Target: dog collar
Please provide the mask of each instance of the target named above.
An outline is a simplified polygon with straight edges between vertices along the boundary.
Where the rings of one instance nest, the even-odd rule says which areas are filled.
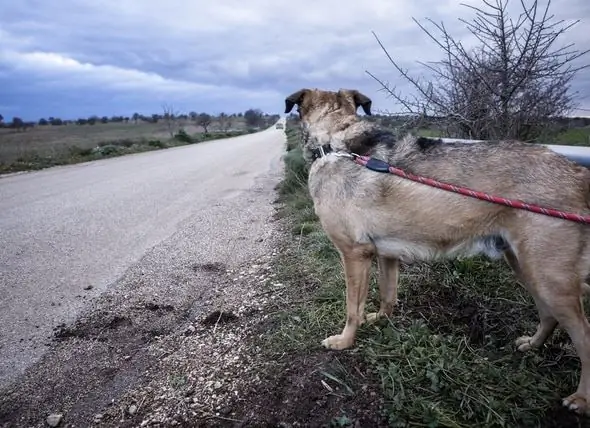
[[[311,151],[312,155],[312,158],[315,162],[315,160],[320,158],[333,151],[330,144],[325,144],[317,148],[316,148]]]

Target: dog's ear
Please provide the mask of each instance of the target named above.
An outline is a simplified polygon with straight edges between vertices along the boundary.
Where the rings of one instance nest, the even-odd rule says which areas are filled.
[[[363,110],[366,115],[372,115],[371,110],[372,100],[368,97],[357,90],[352,91],[356,109],[360,106],[361,106]]]
[[[302,89],[286,97],[285,102],[285,114],[290,113],[294,106],[295,105],[300,105],[302,102],[305,95],[309,90],[310,89]]]

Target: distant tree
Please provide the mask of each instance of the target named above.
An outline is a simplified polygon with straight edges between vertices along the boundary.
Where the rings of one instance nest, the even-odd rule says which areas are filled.
[[[4,118],[0,113],[0,124],[3,124],[4,120]]]
[[[77,119],[76,123],[79,125],[84,125],[88,123],[88,120],[84,118],[81,118]]]
[[[123,120],[125,123],[128,123],[130,119],[129,117],[124,117]]]
[[[132,120],[133,120],[136,125],[138,121],[140,117],[140,116],[136,111],[132,116]]]
[[[47,120],[43,118],[40,118],[38,124],[41,126],[47,126],[49,124],[48,120]]]
[[[63,125],[63,123],[62,119],[58,118],[51,117],[49,120],[49,123],[53,126],[59,126]]]
[[[197,119],[198,114],[194,111],[190,111],[192,112],[189,112],[189,117],[192,121],[196,121]]]
[[[197,117],[196,122],[199,126],[203,127],[205,133],[208,133],[208,128],[211,124],[212,123],[212,119],[210,115],[206,113],[200,113]]]
[[[257,109],[248,109],[248,110],[244,112],[244,118],[248,127],[258,127],[262,125],[263,121],[263,114],[261,110]]]
[[[19,117],[13,117],[10,127],[17,130],[17,131],[23,129],[24,129],[24,121]]]
[[[220,130],[224,132],[225,132],[230,128],[231,124],[231,118],[226,113],[222,112],[223,113],[220,113],[218,118]]]
[[[173,138],[176,132],[177,124],[176,120],[178,114],[174,109],[173,105],[169,105],[165,103],[162,107],[164,113],[163,115],[163,119],[165,123],[171,138]]]
[[[160,115],[156,114],[152,114],[151,117],[151,122],[153,123],[157,123],[159,120],[160,119]]]
[[[90,125],[94,125],[98,122],[99,118],[95,115],[88,117],[87,123]]]
[[[106,124],[109,122],[109,121],[108,117],[104,116],[100,119],[100,121],[101,123]]]

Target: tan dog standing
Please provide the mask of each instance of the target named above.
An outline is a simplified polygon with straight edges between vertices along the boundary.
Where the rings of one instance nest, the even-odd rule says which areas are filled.
[[[492,258],[504,257],[520,281],[533,296],[540,318],[535,335],[517,338],[516,345],[521,352],[540,347],[559,323],[569,334],[581,360],[581,378],[576,392],[563,400],[564,405],[578,413],[590,412],[590,326],[583,310],[581,299],[590,267],[590,226],[483,201],[438,189],[390,174],[375,172],[353,162],[348,153],[368,154],[412,173],[500,196],[585,215],[590,214],[589,199],[590,171],[543,146],[511,141],[476,143],[443,143],[438,140],[408,136],[397,142],[392,132],[356,116],[358,106],[371,115],[371,99],[355,90],[326,91],[315,89],[302,89],[287,97],[285,113],[290,113],[296,104],[302,125],[304,158],[311,163],[308,184],[315,209],[323,228],[340,253],[345,270],[347,318],[343,331],[322,341],[327,348],[339,350],[353,346],[358,326],[363,322],[372,258],[376,254],[379,264],[380,310],[366,316],[368,322],[390,315],[396,304],[399,260],[408,262],[484,254]]]

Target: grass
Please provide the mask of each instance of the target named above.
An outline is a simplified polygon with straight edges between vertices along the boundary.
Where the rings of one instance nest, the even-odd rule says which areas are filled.
[[[562,132],[558,135],[556,139],[555,144],[569,145],[582,146],[590,146],[590,127],[584,127],[582,128],[574,128],[566,130]]]
[[[48,126],[38,127],[21,133],[10,129],[0,129],[0,174],[14,172],[41,169],[59,165],[71,164],[160,149],[242,135],[254,132],[246,127],[243,122],[235,123],[231,131],[224,132],[217,130],[203,133],[194,125],[186,125],[174,134],[172,139],[165,124],[140,123],[136,124],[130,123],[126,124],[116,123],[89,125]]]
[[[501,262],[491,262],[483,257],[436,263],[422,263],[401,268],[399,297],[400,305],[392,317],[360,328],[355,349],[343,353],[355,353],[365,365],[373,369],[373,382],[377,383],[386,402],[384,410],[390,426],[459,427],[581,426],[584,421],[561,407],[560,400],[575,390],[580,373],[579,360],[566,333],[558,329],[542,350],[521,354],[512,344],[519,335],[534,333],[538,318],[532,298],[518,285],[511,271]],[[282,254],[278,267],[280,281],[299,289],[302,296],[301,304],[292,305],[275,315],[278,321],[269,345],[286,352],[308,352],[317,348],[323,338],[340,332],[345,320],[345,290],[343,273],[338,254],[318,223],[306,186],[307,172],[298,144],[299,134],[290,122],[286,128],[288,150],[285,156],[285,178],[279,186],[280,214],[291,230],[294,250]],[[378,306],[375,269],[372,275],[367,311],[374,311]],[[362,394],[344,375],[339,378],[353,394]],[[340,372],[352,371],[355,367],[344,367]]]

